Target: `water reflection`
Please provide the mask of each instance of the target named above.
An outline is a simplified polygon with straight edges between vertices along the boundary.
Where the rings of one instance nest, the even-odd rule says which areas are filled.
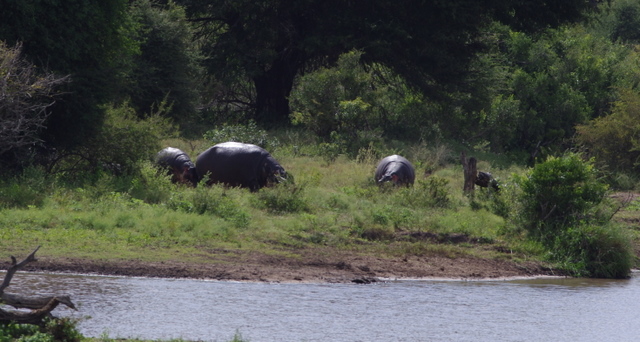
[[[85,317],[78,326],[85,336],[98,337],[105,333],[112,338],[168,339],[175,338],[208,341],[229,341],[238,330],[244,338],[253,342],[264,341],[582,341],[634,341],[640,334],[640,277],[633,277],[628,280],[573,279],[545,279],[502,281],[392,281],[367,285],[337,284],[277,284],[61,275],[17,273],[8,291],[26,294],[69,294],[79,308],[78,313],[62,307],[53,312],[59,316]]]

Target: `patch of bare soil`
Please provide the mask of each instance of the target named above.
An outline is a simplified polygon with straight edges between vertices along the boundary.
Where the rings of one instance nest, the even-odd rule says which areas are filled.
[[[88,274],[177,278],[189,278],[240,281],[281,282],[367,283],[391,279],[493,279],[547,275],[560,275],[538,263],[517,263],[506,261],[469,258],[423,257],[397,258],[386,258],[342,253],[313,251],[300,257],[277,257],[254,253],[229,253],[225,251],[215,252],[206,253],[211,260],[195,263],[175,261],[168,262],[118,261],[104,261],[39,258],[37,262],[30,263],[23,269],[27,271],[58,272],[66,272]]]

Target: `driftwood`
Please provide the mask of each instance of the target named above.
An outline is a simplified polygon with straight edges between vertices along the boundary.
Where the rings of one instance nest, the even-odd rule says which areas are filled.
[[[31,311],[7,311],[0,308],[0,323],[16,322],[17,323],[42,325],[44,318],[51,317],[51,313],[59,304],[63,304],[72,309],[76,309],[69,296],[49,296],[27,297],[3,292],[9,285],[16,271],[29,262],[36,261],[35,254],[40,247],[38,247],[31,253],[25,259],[18,263],[15,257],[11,256],[11,265],[7,271],[4,280],[0,286],[0,303],[8,305],[18,309],[31,309]]]

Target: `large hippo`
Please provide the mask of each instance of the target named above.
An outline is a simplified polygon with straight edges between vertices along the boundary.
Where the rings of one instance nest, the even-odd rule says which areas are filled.
[[[375,173],[375,179],[378,184],[390,181],[397,185],[413,186],[415,178],[415,170],[412,164],[405,158],[399,155],[391,155],[382,159],[378,164]]]
[[[195,166],[186,153],[179,149],[171,147],[167,147],[156,154],[156,163],[162,167],[168,169],[168,174],[172,175],[172,181],[196,186],[199,179]]]
[[[209,172],[208,185],[216,183],[223,183],[229,186],[236,186],[248,188],[252,191],[256,191],[265,186],[271,184],[278,183],[282,180],[286,179],[286,172],[282,166],[265,150],[257,145],[235,142],[225,142],[213,146],[200,154],[196,160],[196,165],[197,173],[203,177]]]

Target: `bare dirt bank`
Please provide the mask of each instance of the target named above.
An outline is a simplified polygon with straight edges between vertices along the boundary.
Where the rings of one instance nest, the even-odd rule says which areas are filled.
[[[25,267],[24,271],[64,272],[91,274],[174,278],[192,278],[237,281],[290,282],[367,283],[387,279],[445,278],[450,279],[493,279],[550,275],[562,275],[538,263],[517,263],[508,261],[470,258],[422,257],[398,258],[383,258],[342,253],[324,253],[320,254],[316,252],[293,258],[268,256],[255,253],[247,253],[217,256],[205,262],[183,262],[179,261],[151,262],[132,260],[104,261],[51,258],[43,257]],[[3,269],[9,266],[7,262]]]

